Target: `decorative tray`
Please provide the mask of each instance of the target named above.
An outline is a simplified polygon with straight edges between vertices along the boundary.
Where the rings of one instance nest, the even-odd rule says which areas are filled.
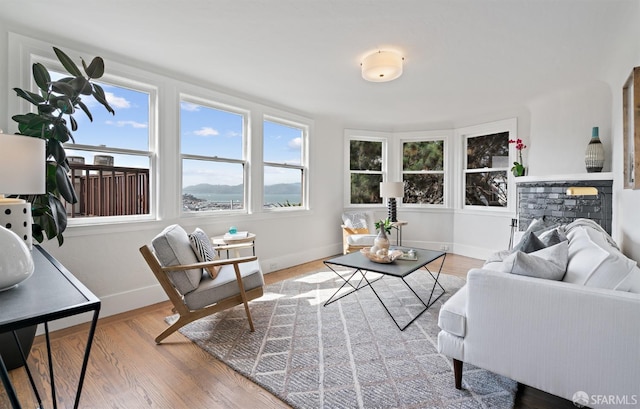
[[[398,257],[402,256],[403,252],[399,250],[392,250],[385,256],[380,256],[370,252],[368,247],[360,250],[360,252],[373,262],[387,264],[392,262],[398,258]]]

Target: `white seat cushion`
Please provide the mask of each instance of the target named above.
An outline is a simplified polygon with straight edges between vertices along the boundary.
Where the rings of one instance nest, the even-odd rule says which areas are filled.
[[[224,265],[220,269],[216,278],[213,279],[207,274],[202,275],[202,280],[198,288],[184,296],[185,303],[190,309],[194,310],[199,309],[240,293],[233,265]],[[240,273],[243,278],[245,292],[264,285],[263,275],[257,260],[245,263],[239,263]]]
[[[454,335],[461,337],[466,336],[466,313],[467,291],[467,286],[465,285],[446,301],[439,312],[438,325],[442,330]]]
[[[362,246],[373,246],[376,235],[364,234],[355,234],[347,236],[347,242],[349,245]]]

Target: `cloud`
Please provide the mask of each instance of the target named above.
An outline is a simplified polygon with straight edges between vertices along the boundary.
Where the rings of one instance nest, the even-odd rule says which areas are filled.
[[[200,129],[193,132],[195,135],[200,136],[216,136],[220,134],[217,130],[210,127],[204,127]]]
[[[288,146],[291,149],[298,150],[301,148],[302,144],[302,139],[300,136],[289,141]]]
[[[123,109],[130,108],[131,106],[130,102],[124,98],[122,97],[115,96],[113,93],[109,92],[105,92],[105,95],[106,99],[110,106],[111,106],[115,109]]]
[[[200,106],[199,105],[187,102],[181,102],[181,109],[187,111],[192,112],[196,112],[200,110]]]
[[[124,127],[129,126],[135,129],[148,128],[148,124],[134,121],[130,120],[126,121],[106,121],[105,124],[120,127]]]

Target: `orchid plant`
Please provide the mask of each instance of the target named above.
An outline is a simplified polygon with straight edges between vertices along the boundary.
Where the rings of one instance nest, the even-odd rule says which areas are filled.
[[[522,150],[526,149],[527,147],[520,138],[515,140],[510,140],[507,142],[515,144],[515,148],[517,152],[517,161],[514,162],[514,166],[510,169],[515,177],[523,176],[525,172],[525,168],[523,164],[522,154]]]

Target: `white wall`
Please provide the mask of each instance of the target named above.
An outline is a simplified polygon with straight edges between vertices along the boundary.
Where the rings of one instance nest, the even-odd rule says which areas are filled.
[[[628,15],[628,20],[620,23],[620,39],[615,48],[617,52],[615,56],[610,62],[610,69],[607,79],[611,87],[613,95],[611,133],[613,144],[613,152],[612,170],[614,174],[614,196],[613,217],[614,237],[622,247],[624,253],[635,260],[640,262],[640,190],[623,189],[623,130],[622,89],[633,68],[640,65],[640,3],[636,3]]]
[[[612,158],[611,131],[611,110],[612,96],[611,87],[605,82],[584,83],[582,86],[559,90],[555,93],[532,101],[529,105],[531,117],[531,127],[527,153],[528,175],[543,176],[582,173],[586,172],[584,154],[591,137],[592,127],[598,126],[600,138],[605,149],[605,166],[603,171],[607,172],[611,170]]]

